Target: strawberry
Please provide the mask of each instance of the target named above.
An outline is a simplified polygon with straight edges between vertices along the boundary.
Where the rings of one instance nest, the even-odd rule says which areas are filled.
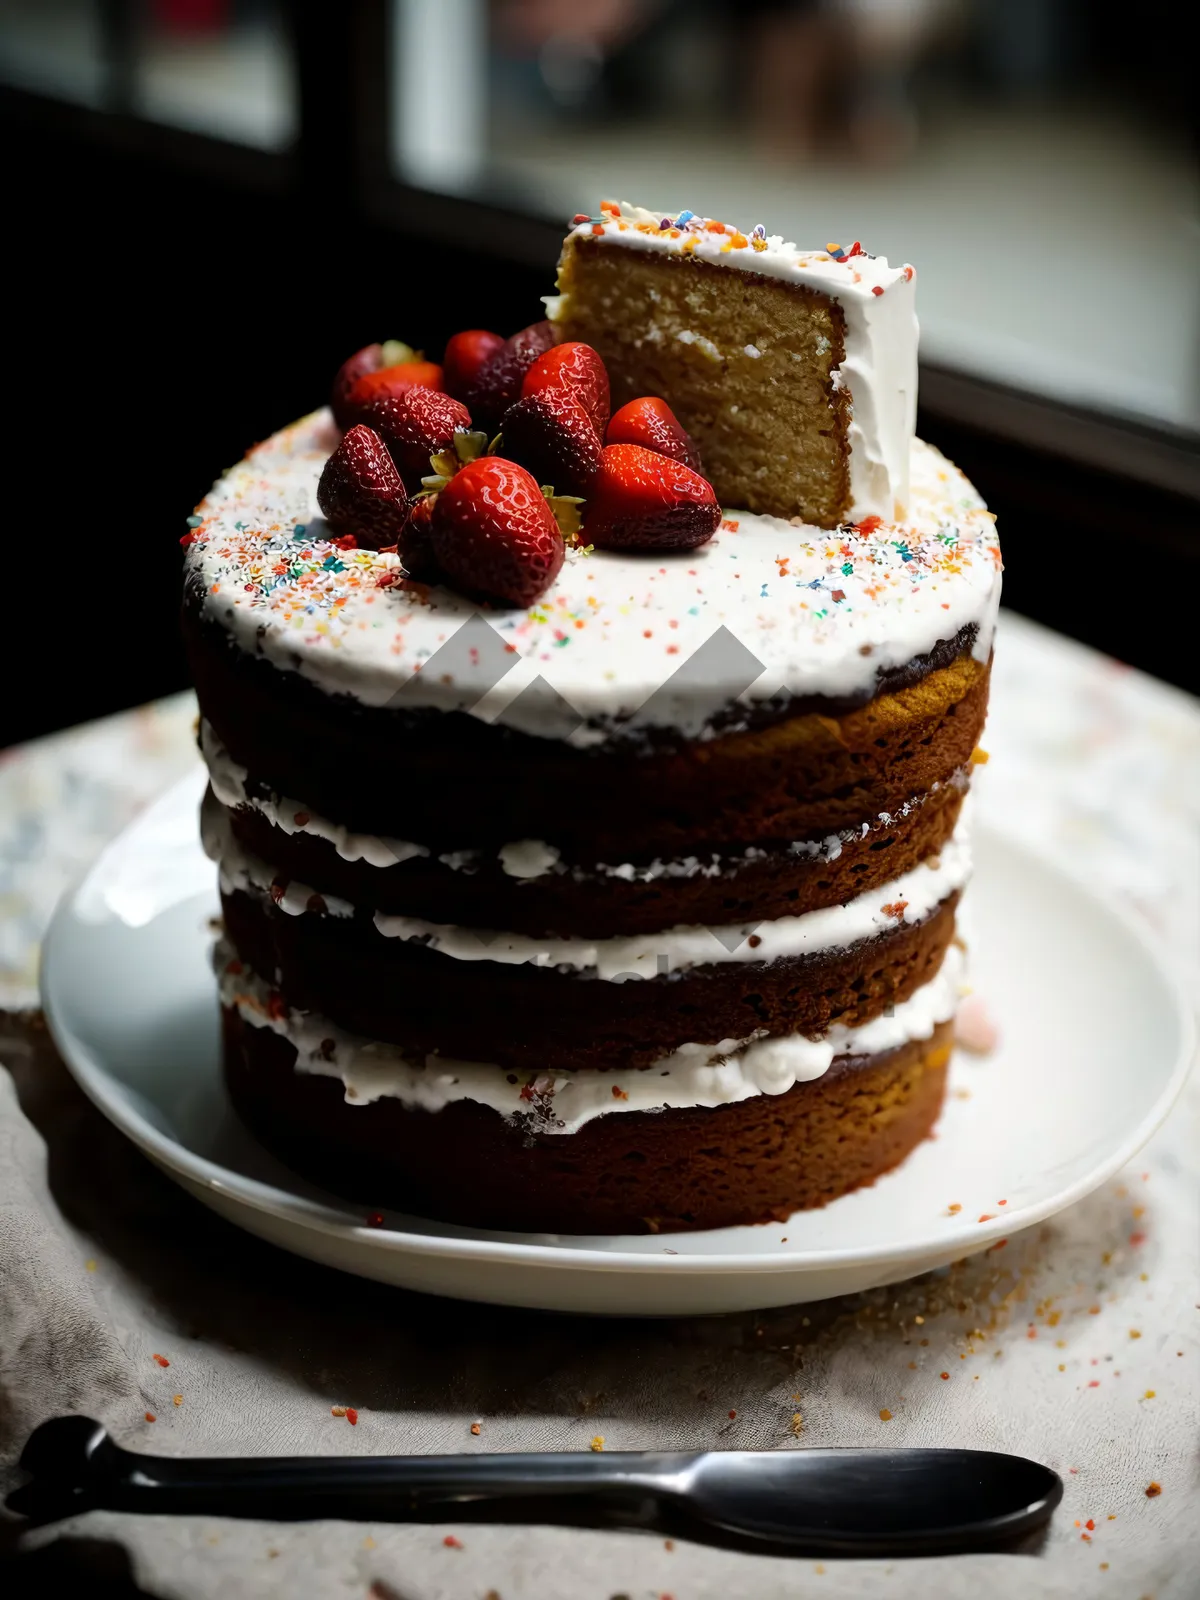
[[[500,439],[493,447],[497,454],[521,464],[533,474],[539,483],[552,485],[564,494],[586,496],[591,482],[600,465],[601,440],[582,404],[564,387],[525,397],[504,414]]]
[[[471,419],[466,407],[446,393],[422,386],[412,386],[400,395],[388,395],[371,402],[362,409],[362,420],[383,439],[410,494],[420,490],[422,478],[430,472],[430,456],[451,446],[456,431],[469,429]]]
[[[396,542],[408,513],[408,498],[402,481],[382,439],[367,426],[355,425],[346,433],[326,463],[319,482],[317,498],[320,509],[337,536],[352,535],[363,548],[377,549]]]
[[[432,547],[439,566],[453,584],[469,596],[507,606],[529,606],[550,585],[563,563],[565,546],[558,524],[535,479],[520,465],[491,455],[465,465],[438,494],[432,515]]]
[[[583,541],[599,548],[655,551],[693,548],[709,540],[720,522],[721,511],[710,483],[691,468],[638,445],[620,443],[605,446],[585,511]]]
[[[536,359],[555,343],[555,331],[551,322],[541,321],[521,330],[507,339],[501,348],[480,368],[464,398],[477,425],[490,430],[497,426],[508,407],[520,398],[523,378]]]
[[[459,400],[466,400],[480,371],[503,346],[505,342],[502,336],[486,330],[472,329],[457,333],[447,343],[443,357],[444,384],[447,392]]]
[[[657,397],[644,397],[630,401],[615,413],[608,425],[605,442],[609,444],[634,444],[657,452],[702,473],[699,453],[693,441],[664,400]]]
[[[541,354],[525,374],[521,390],[522,398],[564,387],[575,395],[590,416],[599,438],[603,439],[610,412],[610,390],[607,372],[601,359],[592,347],[581,342],[573,341],[557,345]]]
[[[440,576],[432,546],[432,516],[437,494],[422,494],[412,502],[407,520],[398,540],[398,553],[409,576],[421,582],[436,583]]]
[[[387,341],[381,344],[370,344],[357,351],[342,364],[334,378],[330,400],[330,407],[337,425],[344,430],[357,420],[352,414],[349,404],[349,393],[358,379],[381,368],[413,360],[417,358],[411,347],[400,341]]]
[[[348,403],[349,393],[359,378],[382,367],[382,345],[375,343],[358,350],[341,365],[334,379],[329,403],[335,421],[339,428],[345,429],[352,424],[353,419]]]
[[[399,397],[415,385],[441,391],[443,380],[442,369],[439,365],[421,360],[406,360],[361,375],[351,387],[346,398],[346,410],[354,423],[363,421],[365,408],[373,402],[386,397]]]

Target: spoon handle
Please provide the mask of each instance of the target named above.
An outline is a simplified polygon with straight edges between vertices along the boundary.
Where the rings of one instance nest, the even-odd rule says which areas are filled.
[[[462,1512],[473,1505],[500,1508],[515,1521],[554,1509],[550,1503],[587,1499],[621,1522],[653,1523],[659,1494],[668,1494],[694,1457],[683,1454],[562,1452],[485,1455],[416,1456],[169,1458],[125,1451],[94,1423],[91,1436],[79,1440],[81,1448],[58,1452],[54,1460],[22,1460],[34,1473],[34,1482],[10,1498],[9,1507],[41,1520],[98,1508],[145,1513],[185,1513],[267,1519],[428,1520],[442,1510]]]
[[[115,1491],[115,1509],[202,1513],[281,1520],[335,1517],[352,1520],[398,1520],[426,1517],[442,1508],[503,1504],[510,1516],[532,1515],[542,1501],[584,1497],[651,1521],[655,1510],[655,1471],[644,1458],[586,1452],[434,1457],[195,1458],[188,1460],[130,1457],[135,1469],[109,1481]]]

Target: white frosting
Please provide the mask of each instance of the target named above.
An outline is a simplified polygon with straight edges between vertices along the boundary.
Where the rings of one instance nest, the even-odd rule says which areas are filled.
[[[593,940],[566,937],[546,938],[432,922],[419,918],[374,912],[374,927],[385,937],[414,941],[452,959],[575,970],[613,983],[662,975],[697,965],[769,961],[848,946],[900,925],[920,922],[952,893],[966,885],[971,865],[966,805],[954,833],[941,852],[896,879],[847,902],[794,916],[724,926],[682,925],[652,933]],[[295,880],[280,882],[271,867],[244,850],[231,834],[225,813],[207,803],[202,812],[202,835],[206,853],[219,863],[223,890],[265,890],[285,913],[300,915],[310,908],[316,891]],[[354,906],[334,897],[320,894],[317,898],[331,915],[354,915]]]
[[[620,732],[625,718],[636,727],[670,727],[703,738],[732,704],[752,705],[779,695],[871,696],[878,671],[902,666],[968,625],[977,625],[975,656],[987,659],[1001,579],[993,519],[963,475],[930,446],[913,444],[909,518],[865,532],[820,529],[734,511],[704,547],[662,557],[570,549],[558,578],[540,601],[526,609],[486,611],[449,589],[403,584],[396,555],[333,548],[316,510],[315,491],[322,467],[340,437],[326,412],[319,412],[268,439],[220,480],[195,514],[186,560],[190,592],[243,649],[305,676],[326,692],[347,694],[367,704],[463,710],[484,721],[506,721],[534,734],[588,746]]]
[[[631,882],[648,882],[663,878],[715,877],[735,874],[738,868],[753,862],[797,856],[828,862],[836,861],[845,846],[905,819],[943,786],[935,781],[929,790],[902,803],[894,812],[881,812],[875,819],[816,840],[799,840],[767,849],[753,846],[731,853],[710,852],[674,858],[657,858],[647,863],[589,863],[585,866],[566,864],[555,846],[542,840],[521,840],[505,844],[495,853],[503,873],[524,880],[569,873],[577,882],[601,876]],[[343,859],[385,868],[415,857],[431,857],[429,847],[391,837],[357,833],[333,822],[299,801],[274,794],[250,793],[248,770],[233,759],[208,722],[200,721],[200,746],[214,794],[227,808],[251,808],[288,835],[303,833],[328,841]],[[484,864],[485,853],[476,849],[441,853],[437,859],[452,870],[474,872]],[[967,773],[961,770],[948,781],[956,787],[966,789]]]
[[[230,808],[252,808],[287,835],[302,833],[326,840],[342,858],[350,862],[363,861],[378,868],[392,866],[414,857],[426,857],[431,853],[425,846],[393,838],[355,832],[322,816],[299,801],[274,794],[267,798],[251,794],[247,788],[249,775],[246,768],[234,760],[207,721],[202,720],[200,726],[200,750],[208,769],[210,785],[217,799]]]
[[[298,916],[317,909],[332,916],[349,918],[355,914],[355,906],[342,898],[320,892],[296,879],[286,879],[260,858],[244,850],[233,835],[227,815],[215,801],[214,789],[212,794],[206,792],[201,806],[200,819],[201,842],[206,855],[218,865],[220,886],[223,893],[254,889],[268,894],[274,903],[287,914]]]
[[[214,956],[223,1005],[234,1006],[251,1025],[268,1027],[290,1041],[297,1051],[297,1070],[341,1079],[350,1104],[365,1105],[386,1096],[416,1108],[434,1112],[457,1100],[474,1100],[507,1115],[531,1115],[540,1131],[571,1134],[599,1114],[727,1105],[763,1094],[779,1094],[822,1075],[839,1054],[874,1054],[931,1036],[937,1025],[952,1018],[962,989],[963,957],[957,945],[950,946],[938,974],[899,1006],[855,1029],[835,1024],[823,1038],[755,1036],[711,1044],[687,1044],[645,1070],[548,1071],[524,1077],[491,1064],[459,1061],[433,1054],[415,1058],[400,1047],[353,1036],[317,1014],[286,1010],[277,996],[223,944]]]
[[[521,879],[532,879],[549,874],[561,865],[561,856],[557,848],[543,841],[533,840],[524,840],[502,846],[498,853],[503,871],[508,875]]]
[[[682,229],[660,227],[667,214],[621,204],[619,215],[579,224],[569,236],[581,240],[595,238],[629,248],[693,257],[720,266],[754,272],[810,288],[837,300],[845,316],[844,360],[834,371],[834,385],[848,393],[852,410],[848,429],[852,521],[876,514],[891,522],[907,516],[909,497],[909,458],[916,418],[918,325],[915,310],[915,270],[909,266],[891,267],[886,258],[860,254],[839,261],[826,250],[801,250],[780,236],[739,235],[731,229],[710,233],[703,218],[694,218]],[[675,336],[679,341],[699,346],[716,362],[735,354],[686,329]],[[548,314],[556,321],[568,314],[569,294],[548,301]],[[741,352],[756,359],[763,352],[758,346],[745,345]],[[738,247],[732,243],[736,236],[746,241]]]

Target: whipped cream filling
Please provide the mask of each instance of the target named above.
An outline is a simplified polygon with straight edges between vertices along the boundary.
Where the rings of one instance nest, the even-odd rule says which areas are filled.
[[[650,252],[690,256],[719,266],[762,274],[818,291],[837,301],[844,315],[844,358],[833,374],[835,386],[845,391],[852,405],[848,431],[852,521],[875,514],[889,521],[907,516],[909,493],[909,456],[916,418],[918,325],[915,309],[915,270],[910,266],[891,267],[886,258],[860,254],[839,259],[824,250],[801,250],[778,235],[742,236],[744,243],[735,248],[733,231],[708,232],[705,219],[695,217],[682,229],[660,227],[667,214],[620,203],[619,214],[580,224],[568,235],[582,241],[600,236],[605,243]],[[675,338],[702,347],[715,362],[739,352],[720,349],[709,340],[684,329]],[[547,298],[548,317],[558,321],[569,315],[569,294]],[[739,351],[750,358],[761,357],[762,347],[749,344]]]
[[[540,938],[497,930],[475,929],[375,911],[373,923],[382,936],[417,942],[451,959],[556,968],[614,982],[666,975],[698,965],[768,961],[849,946],[901,925],[918,923],[967,882],[971,868],[967,809],[964,805],[953,835],[939,853],[888,883],[846,902],[790,917],[719,926],[682,925],[652,933],[588,940],[577,938]],[[233,837],[225,813],[206,799],[200,819],[205,852],[219,864],[223,891],[254,889],[266,892],[285,913],[296,915],[315,909],[337,916],[355,916],[355,907],[348,901],[322,894],[295,880],[281,881],[270,866],[248,853]]]
[[[249,771],[234,760],[207,721],[201,720],[199,741],[201,753],[208,770],[210,786],[217,799],[230,809],[251,808],[288,836],[303,833],[325,840],[332,845],[338,855],[349,862],[364,861],[376,867],[389,867],[415,857],[429,857],[430,851],[422,845],[393,838],[356,832],[324,817],[297,800],[277,795],[265,799],[248,792]]]
[[[486,1063],[460,1061],[435,1054],[416,1056],[400,1047],[353,1036],[318,1014],[288,1010],[275,992],[237,958],[231,946],[221,942],[213,953],[223,1005],[235,1008],[250,1025],[269,1028],[289,1041],[297,1051],[296,1070],[340,1079],[348,1103],[365,1106],[385,1096],[433,1113],[458,1100],[475,1100],[504,1115],[526,1117],[537,1131],[571,1134],[597,1116],[632,1111],[723,1106],[764,1094],[779,1094],[823,1075],[840,1054],[872,1055],[930,1037],[937,1026],[951,1018],[965,989],[963,951],[951,944],[937,975],[898,1007],[856,1028],[835,1025],[821,1038],[756,1034],[746,1039],[686,1044],[645,1070],[548,1071],[523,1076]]]
[[[529,839],[504,844],[495,853],[504,874],[523,880],[569,874],[577,881],[606,877],[628,882],[649,882],[664,878],[716,877],[734,874],[739,867],[753,862],[799,856],[830,863],[838,859],[846,846],[907,818],[944,785],[935,781],[928,790],[903,802],[894,812],[881,812],[874,820],[816,839],[798,840],[769,849],[753,846],[731,853],[711,852],[674,858],[656,858],[648,863],[590,863],[585,867],[564,862],[557,847],[545,841]],[[359,833],[331,821],[298,800],[273,794],[268,797],[249,792],[249,771],[233,759],[208,722],[200,721],[200,747],[215,797],[230,809],[251,808],[287,835],[306,834],[328,841],[343,860],[385,868],[416,857],[429,858],[434,853],[424,845],[385,836]],[[440,853],[436,860],[454,871],[476,872],[485,864],[486,854],[478,849]],[[952,774],[948,784],[965,791],[969,780],[968,768]]]

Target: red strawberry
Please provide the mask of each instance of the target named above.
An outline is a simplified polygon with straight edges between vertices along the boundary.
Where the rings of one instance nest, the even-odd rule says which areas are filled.
[[[594,478],[584,516],[583,541],[599,548],[655,551],[693,548],[709,540],[720,522],[721,511],[710,483],[689,467],[640,446],[621,443],[607,445],[602,452],[600,469]]]
[[[629,402],[615,413],[609,423],[605,439],[608,444],[634,444],[657,452],[702,473],[699,453],[691,437],[683,428],[666,402],[659,397],[643,397]]]
[[[440,575],[432,546],[432,515],[437,496],[433,494],[423,494],[412,502],[408,518],[399,538],[398,553],[409,576],[419,581],[431,583],[437,582]]]
[[[421,359],[411,347],[402,341],[389,340],[381,344],[371,344],[357,351],[342,364],[334,379],[330,400],[330,407],[335,421],[343,430],[360,420],[354,416],[349,403],[350,392],[358,379],[386,367]]]
[[[446,345],[442,363],[446,391],[457,399],[466,400],[480,371],[504,345],[505,341],[502,336],[486,330],[472,329],[456,333]]]
[[[346,408],[354,422],[362,421],[365,408],[374,401],[387,397],[398,397],[414,386],[422,386],[441,391],[443,384],[442,369],[439,365],[421,360],[408,360],[366,373],[359,377],[351,387],[346,400]]]
[[[554,515],[534,478],[520,465],[491,455],[465,465],[438,495],[432,516],[433,550],[439,566],[453,585],[470,596],[508,606],[529,606],[549,586],[563,564],[565,545]]]
[[[550,484],[561,494],[586,496],[591,482],[600,465],[601,441],[584,407],[569,391],[560,388],[525,397],[505,413],[497,453],[526,467],[541,484]]]
[[[529,326],[510,337],[478,372],[468,392],[464,398],[478,427],[491,429],[498,425],[505,411],[520,398],[522,381],[526,373],[540,355],[555,343],[555,331],[551,323],[543,321]]]
[[[523,398],[561,387],[568,389],[583,406],[591,418],[599,437],[603,439],[610,412],[610,391],[608,375],[601,358],[592,347],[581,342],[572,341],[556,345],[539,356],[524,376],[521,393]]]
[[[383,438],[410,495],[420,490],[422,478],[430,473],[430,456],[451,446],[456,431],[469,429],[471,419],[466,407],[446,393],[422,386],[413,386],[400,395],[390,395],[373,401],[362,409],[362,420]]]
[[[352,412],[348,402],[351,389],[360,377],[377,370],[383,365],[382,344],[375,343],[362,348],[346,360],[338,370],[333,382],[330,400],[330,406],[335,422],[343,430],[352,425],[353,419]]]
[[[369,427],[358,425],[350,428],[324,466],[318,488],[318,504],[327,522],[339,536],[353,535],[360,546],[377,549],[396,542],[408,513],[408,498],[400,476],[382,440]]]

